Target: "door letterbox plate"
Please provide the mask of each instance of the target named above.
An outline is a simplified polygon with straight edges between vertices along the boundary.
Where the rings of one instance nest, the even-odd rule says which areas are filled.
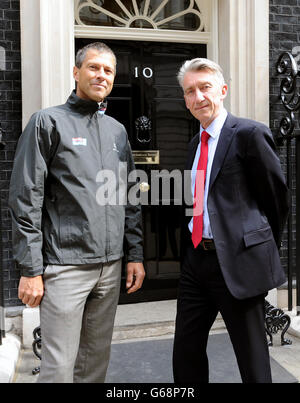
[[[158,165],[160,162],[160,154],[159,150],[135,150],[133,151],[132,151],[134,159],[135,164],[154,164]]]

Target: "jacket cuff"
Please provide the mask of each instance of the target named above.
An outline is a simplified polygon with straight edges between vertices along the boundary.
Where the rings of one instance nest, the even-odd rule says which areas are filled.
[[[137,256],[132,255],[130,256],[125,256],[125,262],[128,263],[130,262],[143,263],[144,259],[143,256],[141,256],[135,255]]]
[[[43,267],[30,268],[18,265],[18,269],[20,269],[21,276],[24,277],[35,277],[43,274],[44,270]]]

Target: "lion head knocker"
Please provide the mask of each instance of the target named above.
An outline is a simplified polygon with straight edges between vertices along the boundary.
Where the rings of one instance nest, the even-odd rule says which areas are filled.
[[[136,137],[139,142],[143,144],[148,143],[150,143],[151,139],[151,133],[152,127],[151,120],[145,116],[141,116],[135,120],[136,136]]]

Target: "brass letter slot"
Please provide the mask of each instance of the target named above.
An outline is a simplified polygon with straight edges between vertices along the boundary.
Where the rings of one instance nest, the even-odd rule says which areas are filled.
[[[158,165],[160,163],[160,159],[159,150],[139,150],[137,151],[132,151],[134,159],[135,164],[154,164]]]

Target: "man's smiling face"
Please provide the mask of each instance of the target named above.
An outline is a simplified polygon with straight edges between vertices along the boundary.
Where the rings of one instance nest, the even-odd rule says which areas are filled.
[[[103,52],[99,53],[96,49],[89,49],[86,54],[86,56],[80,68],[74,66],[74,77],[77,83],[77,87],[76,94],[81,98],[101,102],[109,95],[112,89],[114,81],[116,68],[113,56],[109,53]]]

